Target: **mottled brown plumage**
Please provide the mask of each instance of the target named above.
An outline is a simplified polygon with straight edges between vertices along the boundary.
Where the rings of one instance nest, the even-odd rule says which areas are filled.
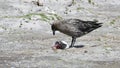
[[[51,26],[53,33],[53,35],[55,35],[55,31],[59,31],[63,33],[72,37],[71,47],[75,45],[74,44],[76,40],[76,38],[84,35],[102,26],[101,24],[103,23],[95,23],[98,21],[85,21],[78,19],[66,19],[64,20],[59,20],[54,22]]]

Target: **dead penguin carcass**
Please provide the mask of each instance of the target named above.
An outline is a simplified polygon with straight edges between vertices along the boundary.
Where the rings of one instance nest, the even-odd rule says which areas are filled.
[[[53,51],[54,50],[59,49],[63,49],[61,50],[66,49],[70,47],[65,41],[56,41],[54,45],[55,46],[52,46]]]
[[[78,19],[66,19],[62,20],[54,21],[51,26],[52,32],[53,30],[53,35],[55,35],[55,31],[59,31],[63,33],[72,37],[72,39],[70,47],[73,47],[75,43],[76,39],[77,38],[89,33],[90,32],[102,26],[101,24],[103,23],[95,23],[98,21],[94,20],[96,21],[85,21]]]

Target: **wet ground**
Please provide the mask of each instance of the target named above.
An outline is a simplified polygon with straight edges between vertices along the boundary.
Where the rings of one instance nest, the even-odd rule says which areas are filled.
[[[13,0],[15,1],[9,0],[1,0],[0,3],[0,68],[119,68],[120,66],[120,14],[120,1],[118,0],[103,0],[99,1],[95,0],[91,2],[81,0],[77,0],[73,2],[69,0],[59,0],[61,1],[53,0],[43,0],[39,2],[44,5],[42,6],[37,6],[33,0],[28,0],[30,1],[24,0]],[[57,32],[55,37],[52,34],[52,30],[51,32],[50,23],[54,20],[43,21],[43,19],[41,20],[38,16],[34,16],[34,14],[28,19],[29,16],[23,16],[31,13],[53,13],[57,14],[63,18],[78,18],[84,20],[90,20],[97,19],[98,21],[103,23],[103,26],[100,28],[82,37],[77,39],[76,44],[77,45],[84,45],[84,47],[80,48],[69,48],[71,49],[52,51],[51,47],[57,39],[58,40],[63,40],[70,44],[71,40],[71,38],[61,33]]]

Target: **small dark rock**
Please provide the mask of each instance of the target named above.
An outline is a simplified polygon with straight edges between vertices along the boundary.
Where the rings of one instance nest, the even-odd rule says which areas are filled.
[[[85,50],[84,53],[88,53],[89,52]]]

